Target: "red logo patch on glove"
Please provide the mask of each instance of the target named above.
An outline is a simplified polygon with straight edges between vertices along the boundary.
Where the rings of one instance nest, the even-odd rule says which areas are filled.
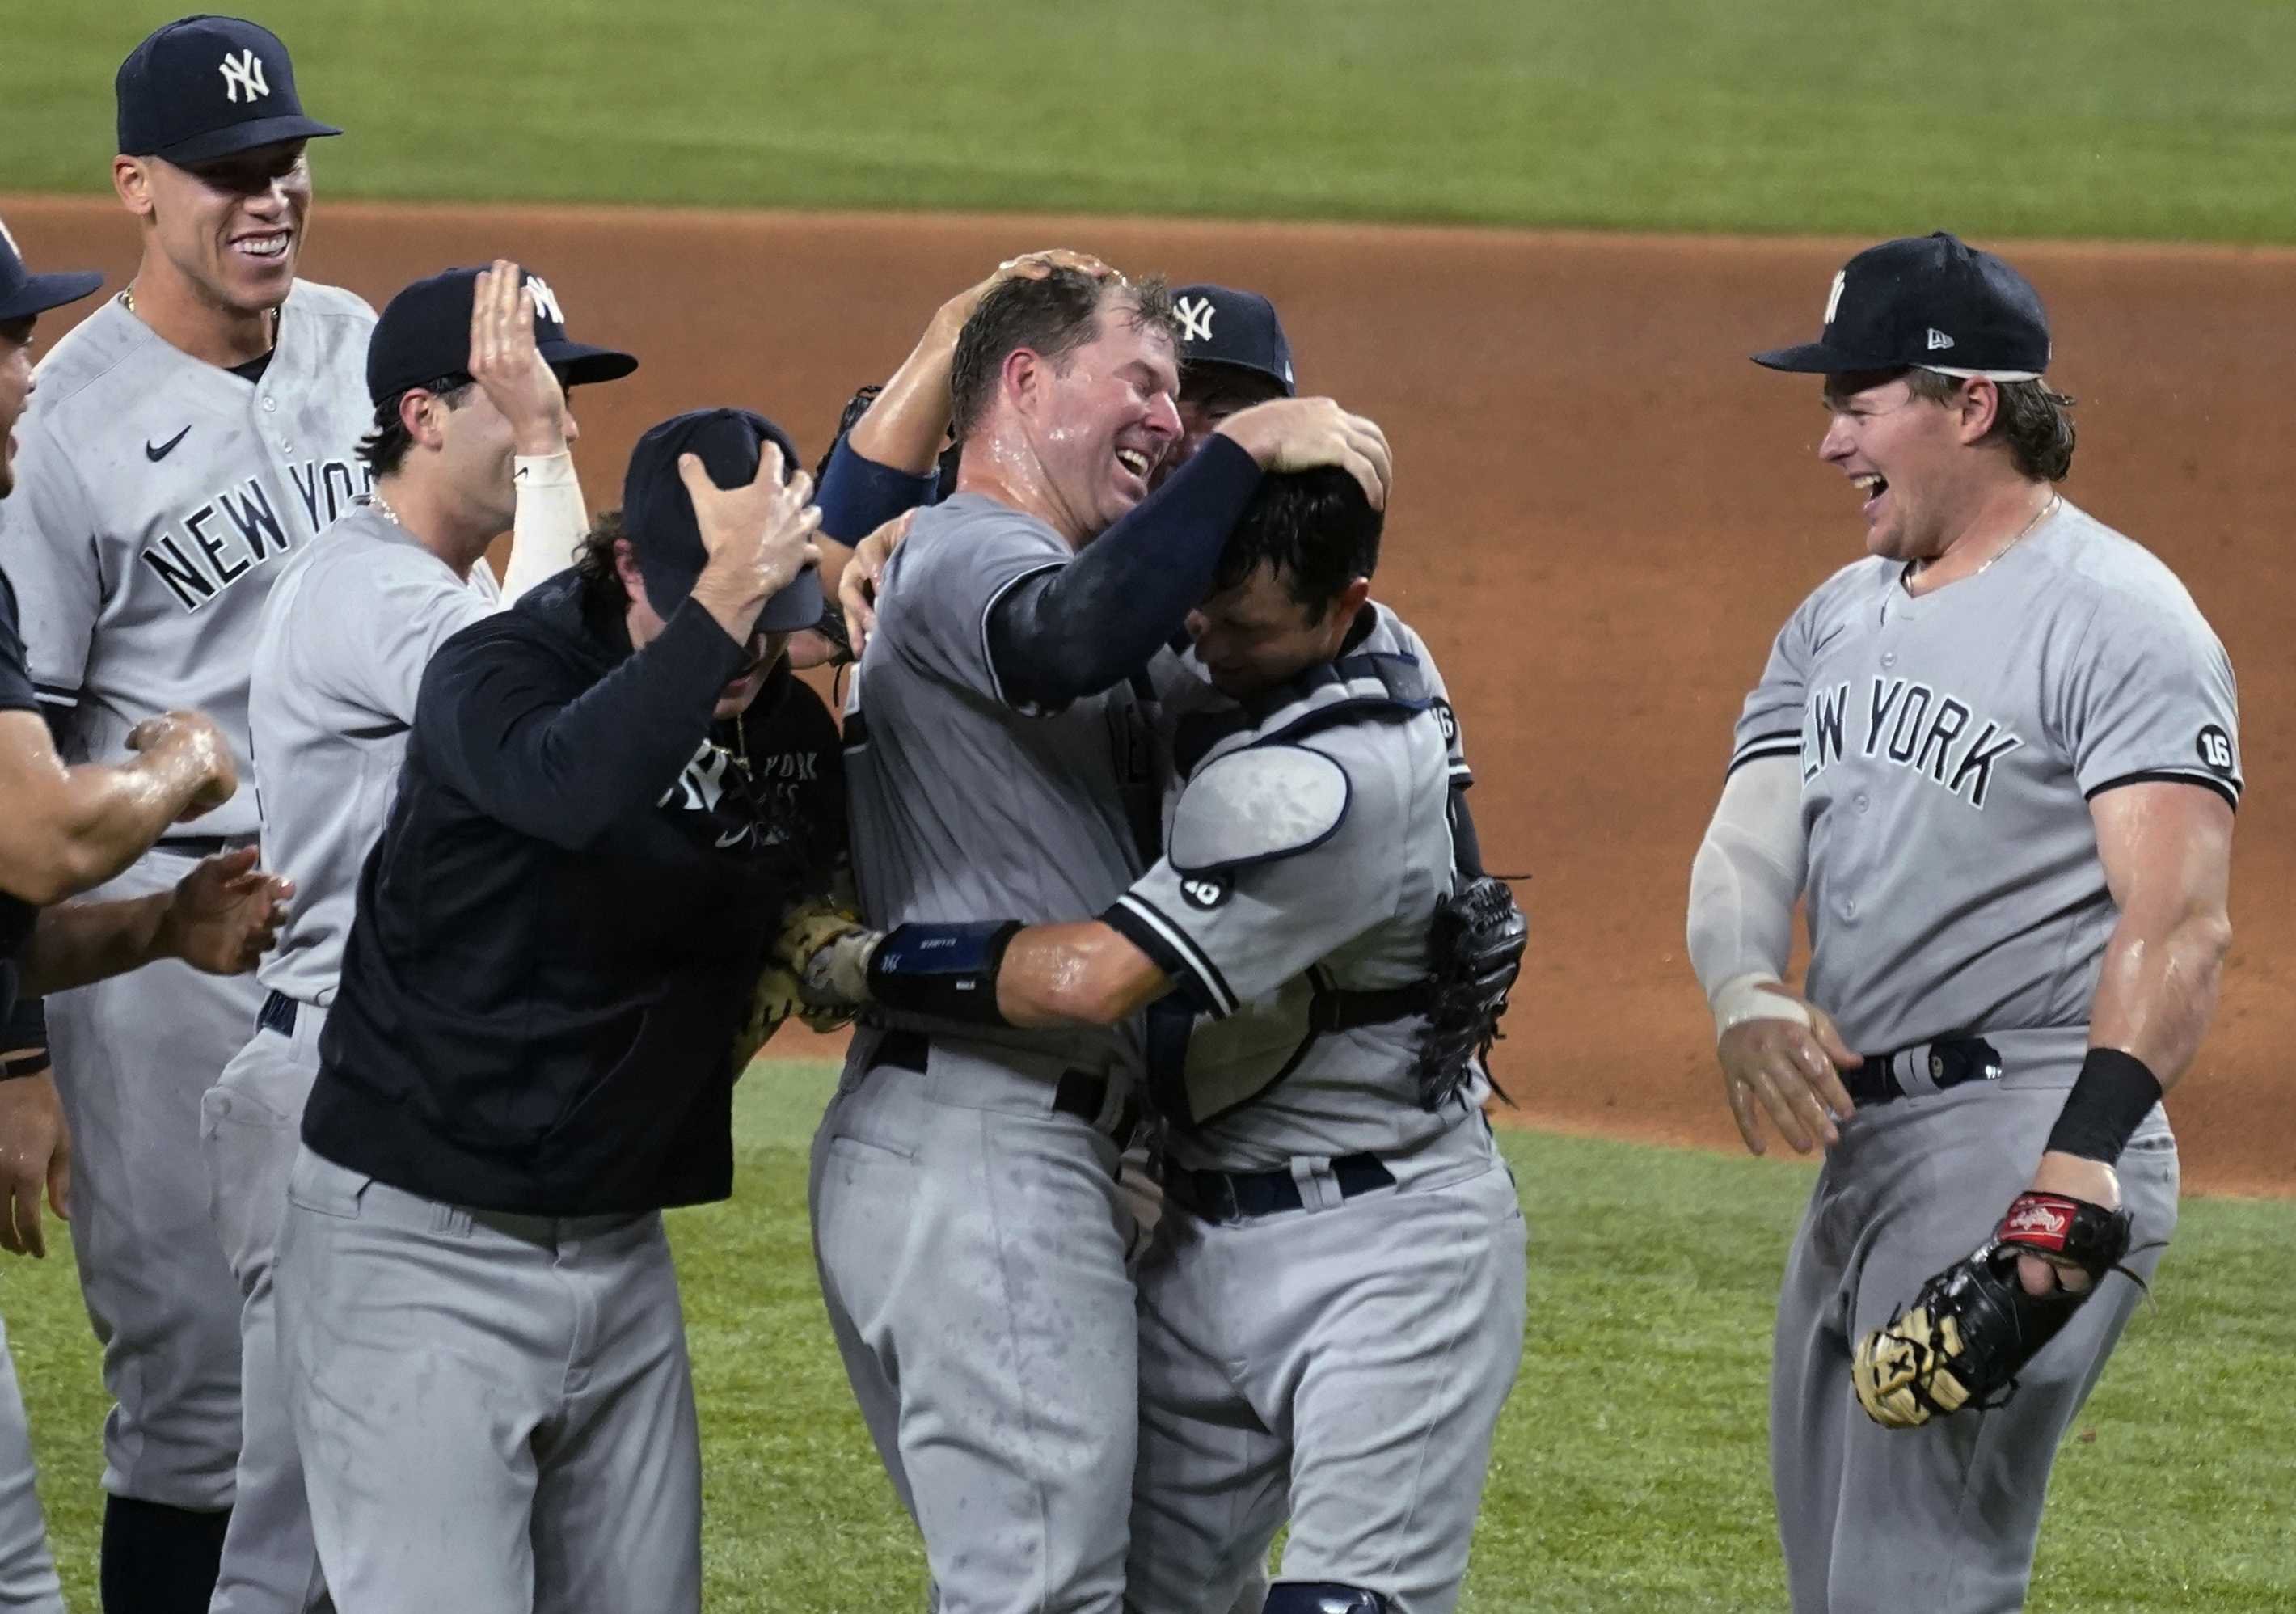
[[[2029,1192],[2020,1195],[2008,1210],[1995,1235],[1997,1241],[2062,1252],[2080,1206],[2079,1201],[2060,1196]]]

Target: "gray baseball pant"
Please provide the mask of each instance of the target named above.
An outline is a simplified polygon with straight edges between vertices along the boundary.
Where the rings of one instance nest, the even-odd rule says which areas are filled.
[[[274,1295],[275,1250],[288,1182],[298,1151],[303,1108],[319,1065],[317,1044],[326,1011],[299,1004],[292,1036],[258,1029],[202,1099],[201,1146],[207,1165],[213,1226],[243,1296],[241,1325],[242,1428],[233,1515],[226,1531],[210,1614],[299,1614],[327,1606],[276,1346]]]
[[[304,1148],[291,1175],[275,1278],[279,1347],[319,1553],[332,1596],[342,1614],[693,1614],[699,1609],[701,1476],[694,1405],[675,1271],[659,1214],[552,1219],[472,1211],[417,1197],[336,1165]]]
[[[2142,1291],[2126,1276],[2112,1276],[2021,1373],[2014,1397],[1998,1411],[1964,1411],[1912,1429],[1885,1429],[1866,1417],[1851,1388],[1851,1357],[1857,1340],[1913,1299],[1923,1282],[1979,1248],[2031,1177],[2078,1066],[2079,1049],[2036,1072],[2012,1034],[1990,1035],[2013,1075],[1861,1109],[1840,1128],[1789,1258],[1775,1337],[1771,1417],[1774,1486],[1793,1614],[2012,1614],[2023,1606],[2051,1468],[2059,1443],[2098,1378]],[[2157,1107],[2118,1167],[2136,1247],[2169,1239],[2176,1223],[2178,1175],[2175,1141]],[[2138,1248],[2128,1263],[2149,1282],[2162,1251]]]
[[[1138,1614],[1219,1614],[1234,1605],[1287,1517],[1291,1527],[1276,1581],[1331,1582],[1379,1591],[1398,1614],[1444,1614],[1457,1603],[1497,1420],[1517,1373],[1525,1325],[1527,1231],[1513,1182],[1479,1123],[1428,1151],[1450,1159],[1389,1163],[1399,1186],[1341,1200],[1325,1163],[1305,1161],[1308,1208],[1212,1224],[1173,1207],[1141,1265],[1141,1445],[1135,1485],[1126,1604]],[[1463,1164],[1451,1141],[1472,1147],[1476,1159]]]
[[[60,1585],[46,1541],[24,1406],[7,1345],[4,1321],[0,1322],[0,1614],[66,1614]]]
[[[927,1072],[865,1066],[876,1037],[859,1034],[814,1144],[810,1195],[824,1300],[861,1411],[898,1495],[922,1533],[941,1614],[1117,1614],[1122,1598],[1128,1506],[1136,1437],[1136,1294],[1124,1265],[1130,1232],[1117,1186],[1118,1148],[1101,1127],[1052,1108],[1059,1070],[1024,1071],[935,1044]]]
[[[103,1353],[103,1380],[117,1403],[106,1420],[104,1489],[111,1494],[188,1510],[217,1511],[232,1506],[241,1420],[239,1389],[241,1292],[215,1239],[200,1147],[201,1097],[247,1041],[263,995],[251,976],[217,977],[165,960],[106,981],[51,995],[45,1003],[55,1073],[73,1141],[72,1239],[86,1304]],[[88,896],[94,900],[136,897],[172,887],[198,861],[160,846]]]

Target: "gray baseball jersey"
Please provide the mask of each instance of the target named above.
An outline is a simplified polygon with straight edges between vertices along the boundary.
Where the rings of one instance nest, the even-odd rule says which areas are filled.
[[[1168,1147],[1187,1167],[1260,1171],[1305,1157],[1409,1152],[1480,1114],[1482,1084],[1433,1113],[1418,1105],[1412,1071],[1422,1020],[1417,1015],[1311,1037],[1308,1008],[1319,988],[1364,992],[1406,986],[1425,977],[1429,921],[1453,885],[1454,852],[1447,816],[1448,782],[1457,760],[1423,663],[1390,648],[1404,642],[1391,613],[1382,613],[1376,655],[1361,650],[1268,709],[1185,716],[1174,726],[1175,761],[1187,777],[1171,816],[1167,854],[1121,896],[1109,919],[1171,972],[1200,1012],[1188,1044],[1185,1081],[1193,1126],[1174,1126]],[[1367,703],[1382,715],[1351,722],[1334,716]]]
[[[1880,1053],[1956,1032],[2086,1026],[2106,942],[2118,916],[2099,860],[2088,800],[2114,786],[2145,780],[2189,781],[2237,803],[2242,787],[2234,674],[2222,646],[2177,578],[2151,554],[2068,503],[1983,572],[1916,599],[1904,589],[1901,564],[1873,557],[1842,569],[1808,598],[1779,634],[1762,679],[1743,707],[1732,767],[1765,756],[1799,756],[1808,862],[1806,907],[1813,951],[1806,987],[1857,1049]]]
[[[257,382],[190,357],[168,343],[114,299],[65,336],[39,367],[37,389],[18,432],[20,492],[0,515],[0,561],[19,584],[31,674],[74,762],[116,760],[133,725],[153,713],[188,706],[208,712],[224,729],[246,770],[246,684],[263,597],[290,553],[339,517],[372,481],[353,451],[373,420],[363,371],[373,311],[349,292],[298,282],[282,309],[276,350]],[[254,793],[246,789],[201,822],[201,835],[250,834],[258,822]]]
[[[1136,815],[1154,816],[1151,727],[1140,696],[1128,683],[1051,712],[1021,712],[1006,700],[989,660],[985,622],[996,600],[1023,580],[1067,564],[1074,552],[1046,523],[978,494],[964,493],[918,514],[907,539],[887,566],[876,628],[852,682],[845,736],[855,871],[864,912],[875,926],[1006,916],[1029,922],[1070,921],[1103,910],[1144,867]],[[967,1039],[1054,1053],[1079,1065],[1134,1066],[1136,1034],[1122,1027],[996,1032],[967,1027]]]
[[[499,597],[492,572],[480,563],[465,581],[388,516],[362,503],[328,528],[319,542],[291,556],[274,583],[261,619],[249,698],[250,732],[258,765],[274,770],[259,793],[266,865],[297,882],[298,896],[289,923],[258,973],[264,985],[307,1003],[332,1004],[361,869],[388,816],[423,671],[444,639],[496,608]]]

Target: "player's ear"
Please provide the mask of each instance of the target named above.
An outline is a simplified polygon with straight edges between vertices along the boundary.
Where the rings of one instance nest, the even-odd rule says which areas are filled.
[[[140,218],[150,217],[154,211],[149,161],[120,153],[114,158],[111,173],[115,192],[127,211]]]
[[[1965,444],[1973,444],[1982,440],[1991,430],[1998,416],[2000,398],[1997,383],[1985,377],[1973,377],[1964,381],[1957,400],[1960,440]]]
[[[1050,370],[1041,357],[1029,349],[1019,348],[1006,355],[1000,366],[1001,390],[1020,407],[1025,409],[1037,397]]]
[[[435,450],[443,446],[444,435],[440,419],[446,411],[444,402],[439,396],[421,388],[411,388],[401,395],[398,408],[400,424],[417,445]]]

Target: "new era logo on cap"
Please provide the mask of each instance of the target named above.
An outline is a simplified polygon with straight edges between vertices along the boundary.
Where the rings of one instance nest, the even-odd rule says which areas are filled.
[[[1928,350],[1933,351],[1950,349],[1955,346],[1954,339],[1933,326],[1927,330],[1926,344]]]

